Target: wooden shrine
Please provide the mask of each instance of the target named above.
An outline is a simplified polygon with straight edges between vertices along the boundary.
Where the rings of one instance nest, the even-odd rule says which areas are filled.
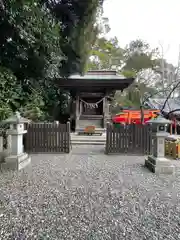
[[[118,75],[116,71],[107,71],[100,70],[96,71],[88,71],[84,76],[74,74],[67,79],[62,78],[56,79],[56,81],[59,87],[70,90],[72,96],[71,115],[71,120],[75,119],[75,132],[83,132],[86,127],[91,126],[95,126],[95,132],[103,132],[106,127],[106,124],[111,118],[109,109],[110,101],[116,90],[123,90],[133,83],[134,78],[126,78],[122,75]]]

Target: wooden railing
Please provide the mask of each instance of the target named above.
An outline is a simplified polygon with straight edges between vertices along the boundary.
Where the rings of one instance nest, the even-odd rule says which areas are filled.
[[[111,124],[107,124],[106,143],[106,154],[122,153],[123,154],[139,154],[146,155],[151,154],[152,150],[152,131],[150,126],[148,125],[134,125],[136,124],[128,125],[124,126],[120,125],[116,127]]]
[[[47,123],[33,123],[28,125],[27,128],[27,134],[25,135],[24,142],[25,151],[29,152],[30,153],[45,153],[49,152],[60,153],[69,153],[71,149],[70,130],[70,123],[68,122],[67,124]]]

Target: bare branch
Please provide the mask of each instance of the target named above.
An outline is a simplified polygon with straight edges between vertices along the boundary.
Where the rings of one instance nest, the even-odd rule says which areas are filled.
[[[168,116],[173,113],[179,111],[180,111],[180,109],[175,109],[171,111],[166,115]]]
[[[180,82],[178,82],[173,88],[170,92],[165,101],[161,110],[162,112],[163,110],[164,109],[166,104],[168,101],[168,100],[171,96],[171,95],[177,88],[180,84]],[[180,65],[180,45],[179,47],[179,51],[178,62],[178,66],[175,77],[175,81],[178,77],[178,76]]]
[[[164,89],[160,90],[159,90],[154,93],[153,93],[149,95],[148,95],[146,99],[144,99],[143,104],[150,98],[151,98],[159,93],[163,92],[161,93],[165,92],[164,91]],[[169,89],[171,87],[171,83],[170,85],[168,85],[166,90],[165,91],[168,91],[168,87]],[[176,89],[178,87],[176,84]],[[180,83],[180,82],[179,81],[179,83]],[[173,92],[173,89],[172,90]],[[169,94],[170,94],[170,93],[169,92]]]
[[[161,110],[161,113],[165,107],[166,104],[171,95],[174,91],[180,84],[180,82],[178,82],[173,88],[168,95],[165,101]]]

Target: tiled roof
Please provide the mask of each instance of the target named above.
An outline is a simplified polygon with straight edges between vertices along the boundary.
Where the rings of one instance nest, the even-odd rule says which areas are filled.
[[[92,79],[96,80],[103,79],[101,80],[108,79],[125,79],[126,77],[122,75],[117,74],[117,72],[112,70],[113,71],[108,70],[110,71],[95,70],[97,71],[89,71],[84,75],[74,74],[69,77],[71,79],[89,79],[94,80]]]
[[[174,98],[172,99],[173,98],[169,99],[168,100],[164,108],[164,112],[166,112],[167,113],[176,109],[180,109],[180,99],[178,98]],[[162,108],[164,103],[166,100],[165,98],[157,99],[159,98],[154,99],[156,98],[150,98],[148,101],[148,105],[151,107],[158,109],[161,109]],[[180,111],[175,112],[178,114],[180,114]]]

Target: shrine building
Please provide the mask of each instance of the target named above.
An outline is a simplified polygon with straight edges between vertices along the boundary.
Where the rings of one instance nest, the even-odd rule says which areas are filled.
[[[88,71],[84,76],[73,74],[68,79],[60,78],[56,79],[56,82],[61,89],[69,90],[71,94],[72,98],[71,113],[71,117],[75,122],[75,131],[80,132],[84,131],[84,128],[88,126],[95,126],[96,132],[103,132],[106,128],[106,124],[111,118],[109,107],[111,100],[114,95],[116,90],[123,90],[133,83],[134,78],[127,78],[122,75],[117,74],[117,72],[113,70],[103,71],[105,70],[100,70],[96,71]]]

